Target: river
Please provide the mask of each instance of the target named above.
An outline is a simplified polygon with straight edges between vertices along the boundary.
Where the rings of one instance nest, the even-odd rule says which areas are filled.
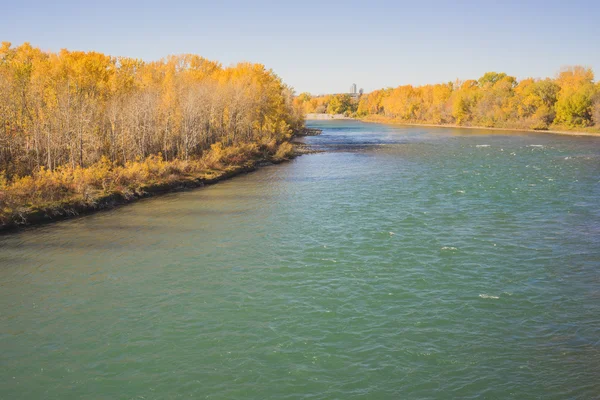
[[[108,211],[0,237],[0,398],[5,399],[399,399],[496,398],[591,399],[600,395],[600,139],[543,134],[379,125],[345,121],[312,121],[309,126],[323,129],[323,135],[303,139],[324,152],[302,157],[199,190],[170,194]]]

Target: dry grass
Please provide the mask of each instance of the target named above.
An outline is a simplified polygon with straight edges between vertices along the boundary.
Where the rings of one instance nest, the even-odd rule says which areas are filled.
[[[115,193],[130,197],[149,186],[173,183],[191,179],[214,178],[232,167],[243,165],[254,160],[273,158],[279,160],[288,158],[292,153],[292,145],[286,142],[279,145],[276,141],[265,143],[249,143],[226,147],[219,143],[214,144],[198,159],[165,161],[161,155],[153,155],[143,160],[128,162],[124,165],[118,165],[105,158],[88,168],[73,168],[65,166],[50,170],[40,168],[31,175],[7,180],[4,174],[0,172],[0,226],[9,224],[17,218],[21,219],[27,211],[57,207],[65,204],[74,203],[93,205],[96,200]]]
[[[285,142],[280,145],[275,153],[274,158],[277,160],[283,160],[288,159],[293,155],[294,151],[292,144],[288,142]]]

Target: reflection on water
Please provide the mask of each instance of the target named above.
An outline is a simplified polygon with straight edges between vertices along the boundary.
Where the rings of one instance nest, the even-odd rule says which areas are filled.
[[[0,398],[257,398],[449,398],[481,397],[496,398],[594,398],[600,391],[600,342],[600,285],[600,148],[598,139],[532,134],[478,134],[470,130],[387,126],[345,121],[329,121],[316,124],[324,134],[303,140],[328,152],[306,156],[204,189],[144,200],[115,210],[0,237],[0,368],[2,372]]]

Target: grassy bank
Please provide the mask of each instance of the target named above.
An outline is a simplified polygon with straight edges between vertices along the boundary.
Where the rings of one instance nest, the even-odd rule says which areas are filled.
[[[517,131],[543,133],[578,136],[600,136],[600,128],[593,127],[583,128],[573,128],[557,125],[552,126],[546,130],[537,130],[531,129],[517,125],[502,127],[493,127],[469,125],[445,124],[418,123],[414,122],[409,122],[399,119],[392,118],[379,115],[371,115],[358,119],[364,122],[400,125],[415,126],[445,127],[450,128],[476,129],[502,131]]]
[[[43,168],[36,171],[31,175],[9,180],[0,175],[0,231],[6,231],[24,226],[56,221],[113,207],[153,195],[212,184],[242,173],[252,171],[265,162],[281,162],[294,156],[294,149],[288,141],[280,144],[272,142],[261,146],[254,143],[225,147],[220,143],[215,144],[199,158],[194,160],[164,160],[161,155],[151,156],[143,160],[117,165],[105,159],[89,167],[83,168],[60,167],[51,171]]]

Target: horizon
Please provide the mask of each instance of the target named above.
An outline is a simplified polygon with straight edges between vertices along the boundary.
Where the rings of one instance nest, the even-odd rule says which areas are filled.
[[[562,70],[571,67],[580,66],[591,70],[595,73],[595,69],[588,65],[582,65],[574,64],[572,65],[562,65],[554,74],[547,76],[516,76],[507,71],[495,70],[485,71],[479,76],[475,77],[457,78],[449,80],[416,84],[405,82],[397,84],[391,84],[370,90],[366,90],[359,84],[353,82],[347,86],[357,85],[357,92],[361,90],[366,94],[379,90],[390,89],[396,88],[400,86],[409,86],[418,87],[422,86],[442,84],[458,82],[463,82],[467,80],[477,80],[486,73],[490,72],[497,73],[504,73],[509,76],[515,77],[519,81],[526,79],[531,79],[540,80],[548,78],[555,79]],[[11,47],[16,47],[21,46],[27,43],[34,48],[38,48],[42,51],[48,53],[57,53],[62,50],[66,50],[72,52],[82,51],[83,52],[99,52],[92,49],[86,50],[66,48],[62,48],[57,50],[43,48],[33,43],[25,41],[25,42],[16,44],[11,42]],[[294,87],[295,94],[299,95],[303,93],[307,93],[315,97],[342,94],[349,94],[350,90],[334,92],[300,92]],[[158,62],[172,56],[181,56],[187,54],[194,54],[203,57],[202,54],[188,53],[180,53],[176,54],[168,54],[156,59],[149,60],[137,58],[147,63]],[[260,63],[256,63],[263,65],[267,70],[271,71],[281,78],[285,84],[287,83],[283,77],[267,65]],[[225,68],[230,67],[234,67],[239,64],[247,62],[254,63],[251,61],[239,61],[226,65],[221,65]],[[119,54],[105,54],[110,57],[115,57],[136,58]],[[221,63],[219,60],[211,59],[206,60]]]
[[[6,22],[0,28],[0,39],[18,46],[26,42],[45,51],[57,52],[61,49],[90,51],[151,61],[178,54],[196,54],[227,66],[243,62],[259,63],[272,70],[299,94],[307,91],[314,95],[346,92],[353,82],[367,93],[378,89],[409,84],[415,86],[478,78],[488,71],[504,72],[519,79],[553,77],[565,66],[580,65],[596,71],[600,69],[600,52],[594,38],[600,37],[600,27],[595,22],[600,6],[590,1],[578,1],[570,4],[532,1],[524,5],[514,2],[504,3],[501,8],[491,3],[464,2],[458,5],[448,5],[436,0],[417,5],[380,2],[369,7],[356,3],[318,5],[315,1],[292,5],[261,1],[253,6],[234,1],[219,5],[203,2],[193,4],[184,2],[178,7],[163,8],[158,2],[124,4],[111,0],[101,6],[70,1],[50,5],[39,1],[26,5],[9,4],[4,11]]]
[[[406,84],[419,85],[478,78],[488,71],[504,72],[519,79],[554,77],[564,66],[579,65],[598,71],[600,67],[600,52],[595,39],[600,37],[600,26],[594,22],[600,13],[600,5],[586,0],[571,3],[531,1],[524,5],[511,1],[499,7],[490,3],[464,2],[458,5],[448,5],[436,0],[416,5],[379,2],[368,7],[357,3],[319,5],[311,0],[300,5],[278,4],[263,0],[252,6],[235,0],[220,4],[182,2],[167,9],[158,2],[133,2],[125,4],[111,0],[101,4],[81,4],[70,0],[56,4],[35,1],[29,5],[9,4],[4,9],[6,23],[0,26],[0,39],[16,46],[26,42],[47,51],[57,52],[62,49],[90,51],[151,61],[178,54],[197,54],[226,66],[245,61],[262,64],[271,69],[298,93],[308,92],[312,94],[344,93],[354,82],[366,92]]]

